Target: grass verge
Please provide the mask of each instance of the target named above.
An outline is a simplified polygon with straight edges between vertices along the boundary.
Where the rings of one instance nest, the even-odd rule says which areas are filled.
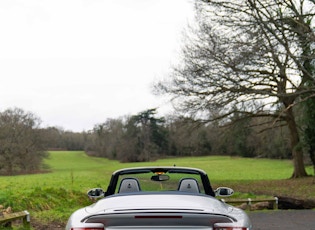
[[[44,162],[51,167],[51,172],[43,174],[24,175],[12,176],[4,176],[0,177],[0,204],[7,206],[11,206],[15,211],[28,210],[31,214],[32,218],[42,223],[49,223],[56,222],[64,225],[66,221],[74,210],[90,204],[85,194],[88,189],[96,187],[101,187],[106,189],[112,172],[117,169],[127,167],[151,165],[174,165],[201,168],[207,172],[214,188],[221,186],[227,186],[233,188],[236,192],[236,198],[248,198],[278,196],[287,196],[304,199],[314,199],[315,195],[315,188],[314,177],[290,180],[288,179],[293,170],[291,161],[283,160],[256,159],[220,156],[198,157],[174,158],[162,159],[155,162],[131,163],[120,163],[116,161],[101,158],[89,157],[84,152],[78,151],[69,152],[57,151],[49,153],[51,157]],[[312,167],[307,167],[308,174],[312,174]]]

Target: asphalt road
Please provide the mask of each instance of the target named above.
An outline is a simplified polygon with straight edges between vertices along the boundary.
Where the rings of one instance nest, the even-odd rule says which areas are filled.
[[[249,213],[249,216],[252,222],[254,230],[311,230],[315,230],[315,210],[279,210],[277,211],[254,211]]]

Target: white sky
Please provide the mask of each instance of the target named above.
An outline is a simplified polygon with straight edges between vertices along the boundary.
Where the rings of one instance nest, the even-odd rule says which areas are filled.
[[[17,107],[37,115],[42,121],[43,127],[50,126],[57,126],[69,130],[76,131],[91,130],[95,124],[103,122],[108,118],[116,118],[126,115],[132,115],[142,111],[156,107],[160,108],[159,113],[167,111],[170,107],[166,105],[166,100],[155,96],[151,93],[152,84],[157,80],[165,77],[171,64],[177,60],[183,29],[193,17],[193,2],[188,0],[11,0],[0,0],[0,110]]]

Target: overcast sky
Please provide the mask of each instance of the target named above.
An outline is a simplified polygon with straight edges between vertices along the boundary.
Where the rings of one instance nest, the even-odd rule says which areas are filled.
[[[182,31],[193,17],[193,2],[188,0],[34,0],[0,0],[0,110],[17,107],[37,115],[42,121],[42,127],[53,126],[63,127],[65,130],[80,131],[92,129],[95,124],[103,122],[110,118],[136,114],[147,109],[158,107],[161,114],[166,113],[169,108],[165,99],[156,97],[152,93],[152,84],[159,79],[166,77],[172,63],[178,60],[179,47],[182,40]]]

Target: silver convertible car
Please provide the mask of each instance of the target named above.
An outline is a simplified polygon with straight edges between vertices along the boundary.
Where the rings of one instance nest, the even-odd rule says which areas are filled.
[[[167,230],[192,229],[199,230],[248,230],[252,229],[251,223],[246,213],[242,210],[229,205],[215,198],[217,196],[225,197],[233,194],[233,190],[227,187],[223,187],[213,190],[207,175],[205,171],[196,168],[178,167],[159,167],[145,167],[129,168],[118,170],[113,173],[108,187],[106,191],[100,188],[95,188],[88,191],[88,195],[94,202],[92,205],[79,209],[72,214],[67,223],[66,230]]]

